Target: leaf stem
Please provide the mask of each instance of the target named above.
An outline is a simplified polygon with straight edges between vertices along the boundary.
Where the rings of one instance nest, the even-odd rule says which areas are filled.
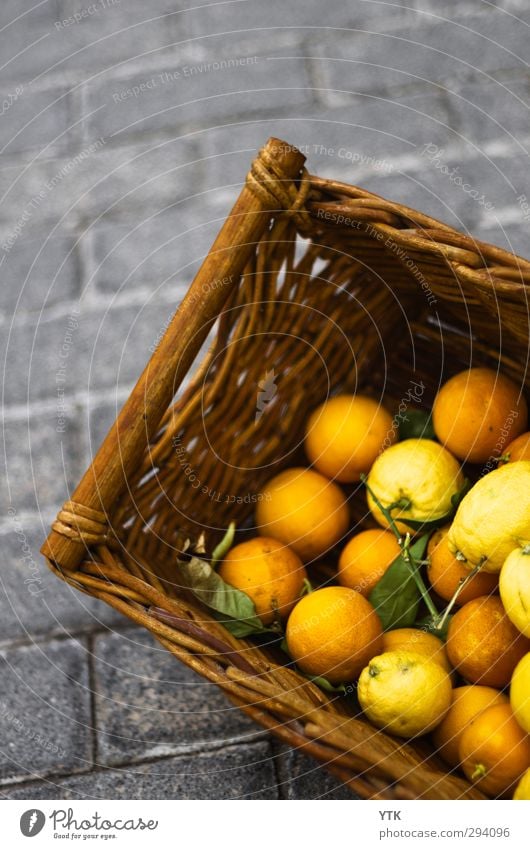
[[[222,539],[214,549],[212,553],[211,566],[215,568],[219,561],[223,559],[230,549],[234,540],[236,525],[234,521],[230,522],[226,531]]]
[[[455,605],[462,591],[471,581],[480,570],[486,558],[484,556],[479,562],[469,573],[465,578],[461,579],[454,593],[440,618],[438,620],[435,625],[435,629],[442,631],[446,621],[451,611]]]
[[[411,536],[409,532],[406,533],[404,538],[398,529],[395,521],[391,514],[392,510],[397,508],[404,509],[411,504],[408,498],[402,498],[385,508],[381,503],[367,482],[366,475],[362,475],[361,480],[370,494],[375,504],[387,520],[402,550],[402,554],[403,558],[408,565],[412,576],[428,610],[434,621],[438,621],[439,613],[431,598],[414,558],[410,551],[410,546]]]

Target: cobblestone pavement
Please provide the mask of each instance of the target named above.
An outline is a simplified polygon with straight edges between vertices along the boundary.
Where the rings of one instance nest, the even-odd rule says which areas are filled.
[[[146,635],[106,607],[68,588],[47,572],[37,551],[47,527],[125,398],[237,194],[255,149],[272,133],[305,148],[312,171],[359,184],[523,254],[529,254],[527,195],[530,199],[530,170],[528,166],[530,77],[526,62],[530,13],[526,0],[393,0],[266,0],[235,0],[191,6],[181,0],[1,0],[0,312],[4,389],[5,484],[2,488],[0,634],[2,653],[0,793],[5,797],[128,798],[352,798],[304,756],[278,745],[229,705],[221,693],[177,664]]]

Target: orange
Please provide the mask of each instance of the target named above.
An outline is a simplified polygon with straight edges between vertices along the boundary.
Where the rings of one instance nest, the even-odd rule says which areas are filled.
[[[358,481],[362,473],[368,472],[379,453],[395,441],[397,428],[393,427],[393,418],[375,399],[361,395],[340,395],[329,399],[316,409],[310,417],[306,429],[305,448],[309,461],[321,473],[340,482],[351,482]]]
[[[468,565],[458,560],[449,549],[447,537],[450,525],[436,530],[429,540],[428,549],[428,556],[427,575],[432,587],[439,596],[446,601],[450,601],[459,585],[471,573]],[[496,591],[498,586],[498,575],[481,571],[472,578],[458,596],[457,604],[460,606],[477,597],[487,595]]]
[[[383,652],[395,651],[414,652],[422,655],[438,663],[446,672],[450,673],[452,668],[446,653],[445,646],[442,640],[433,634],[423,630],[410,627],[412,628],[399,628],[385,632],[383,638]]]
[[[475,782],[479,789],[491,796],[498,796],[504,794],[517,783],[519,779],[530,766],[530,739],[517,722],[509,704],[493,705],[476,716],[462,733],[459,746],[459,755],[463,771],[470,781]]]
[[[295,607],[287,621],[286,638],[289,653],[302,671],[309,675],[325,677],[334,684],[355,679],[373,656],[382,652],[383,633],[380,621],[372,605],[359,593],[349,588],[330,586],[313,592],[301,599]]]
[[[530,460],[530,432],[526,432],[521,434],[508,445],[502,452],[498,465],[502,465],[508,462],[512,462],[524,460]]]
[[[400,547],[394,534],[389,531],[378,529],[370,529],[361,532],[350,539],[340,554],[338,565],[338,582],[342,585],[356,590],[367,597],[389,566],[401,552]]]
[[[458,459],[478,463],[485,462],[490,458],[499,454],[508,439],[512,440],[525,430],[527,423],[527,405],[520,393],[518,385],[504,375],[487,368],[473,368],[457,374],[443,385],[436,396],[433,407],[433,427],[438,438]]]
[[[263,489],[262,500],[258,503],[256,516],[258,525],[264,535],[272,537],[288,545],[306,562],[323,556],[327,551],[341,540],[349,526],[349,513],[347,503],[344,495],[339,487],[315,471],[302,468],[292,468],[283,471],[271,480]]]
[[[492,705],[508,703],[508,697],[493,688],[475,685],[466,685],[453,689],[451,706],[441,723],[433,733],[433,740],[438,754],[449,764],[454,767],[459,766],[459,745],[462,734],[470,722],[480,713]]]
[[[271,624],[276,617],[286,618],[296,603],[302,591],[304,579],[308,576],[298,555],[280,542],[266,537],[258,537],[234,546],[226,555],[219,568],[219,575],[225,582],[247,594],[254,603],[257,615],[264,625]]]
[[[509,684],[512,673],[518,662],[530,648],[530,641],[521,634],[510,621],[498,596],[482,596],[469,602],[458,610],[450,622],[446,645],[447,653],[451,663],[467,681],[493,687],[502,688]]]

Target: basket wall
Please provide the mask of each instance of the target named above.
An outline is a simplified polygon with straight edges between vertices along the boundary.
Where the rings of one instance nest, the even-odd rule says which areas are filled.
[[[300,447],[307,414],[332,392],[366,390],[395,410],[412,385],[421,386],[420,403],[429,406],[440,382],[459,369],[480,364],[499,366],[523,386],[529,384],[526,370],[528,339],[527,280],[530,276],[530,262],[460,234],[422,214],[341,183],[311,177],[305,180],[305,198],[292,215],[278,214],[255,245],[210,334],[210,346],[192,380],[166,412],[128,479],[125,492],[115,499],[111,515],[111,533],[89,539],[85,556],[75,569],[64,569],[51,557],[50,564],[59,576],[109,603],[149,629],[184,662],[221,687],[246,712],[283,739],[312,753],[362,796],[373,798],[481,798],[481,794],[433,759],[425,745],[405,745],[370,727],[344,702],[327,696],[292,670],[282,667],[271,650],[234,638],[177,585],[174,565],[178,552],[188,545],[210,552],[231,519],[241,527],[251,527],[255,502],[264,483],[281,467],[305,462]],[[364,496],[353,488],[349,495],[353,519],[361,525],[367,521]],[[259,404],[258,395],[265,390],[267,403]]]

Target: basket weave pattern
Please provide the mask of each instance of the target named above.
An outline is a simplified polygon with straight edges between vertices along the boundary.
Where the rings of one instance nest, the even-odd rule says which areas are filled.
[[[175,581],[175,557],[187,546],[209,554],[230,521],[249,525],[263,484],[280,468],[304,462],[300,447],[306,415],[332,392],[369,391],[394,410],[412,381],[423,387],[422,403],[429,404],[442,376],[474,364],[494,365],[523,384],[529,332],[527,297],[530,263],[503,250],[476,241],[423,214],[349,185],[308,175],[299,151],[272,138],[254,161],[241,194],[183,302],[125,406],[70,501],[64,505],[43,548],[50,567],[62,579],[109,604],[149,630],[174,655],[205,678],[219,685],[236,705],[279,738],[312,754],[362,798],[484,798],[459,775],[449,774],[424,743],[406,744],[378,731],[353,713],[346,700],[329,696],[292,669],[283,666],[273,651],[234,637]],[[275,391],[258,416],[255,411],[258,387],[272,374]],[[355,491],[350,498],[353,519],[365,523],[365,502]],[[177,390],[192,367],[195,374],[176,401]]]

